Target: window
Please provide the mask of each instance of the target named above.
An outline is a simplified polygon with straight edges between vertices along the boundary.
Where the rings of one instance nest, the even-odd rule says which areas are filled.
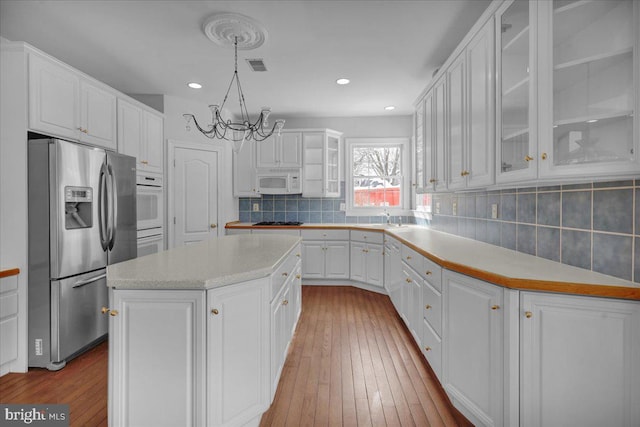
[[[348,207],[347,215],[383,215],[385,211],[397,215],[408,209],[408,178],[410,174],[408,168],[409,138],[346,138],[347,164],[346,200]]]

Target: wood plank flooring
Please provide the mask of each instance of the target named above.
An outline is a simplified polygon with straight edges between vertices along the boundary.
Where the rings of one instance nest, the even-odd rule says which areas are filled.
[[[28,373],[24,374],[13,373],[0,377],[0,403],[43,404],[69,404],[70,426],[85,426],[98,427],[107,426],[108,345],[106,341],[69,362],[65,368],[56,372],[51,372],[45,369],[35,368],[30,368]]]
[[[349,287],[303,286],[303,310],[294,339],[291,344],[273,404],[262,417],[261,426],[384,426],[437,426],[470,425],[451,405],[387,296]],[[61,371],[52,372],[42,369],[32,369],[26,374],[8,374],[0,378],[0,403],[65,403],[70,405],[70,426],[107,426],[107,346],[106,342],[70,362]]]
[[[303,310],[283,370],[273,403],[261,419],[261,426],[438,426],[471,425],[451,404],[401,319],[387,296],[351,287],[302,286]]]

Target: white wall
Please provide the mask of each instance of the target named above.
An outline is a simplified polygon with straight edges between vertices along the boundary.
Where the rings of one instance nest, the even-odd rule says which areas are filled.
[[[232,143],[227,141],[211,140],[200,133],[192,123],[190,132],[186,131],[186,122],[182,116],[185,112],[194,114],[203,127],[210,122],[211,113],[206,104],[180,97],[165,95],[164,99],[165,129],[164,127],[165,140],[174,140],[211,146],[223,149],[223,155],[219,163],[220,172],[218,218],[220,235],[224,235],[224,224],[238,219],[238,199],[233,197],[232,182]],[[164,158],[168,158],[166,151]]]
[[[291,129],[298,128],[327,128],[343,132],[343,138],[366,137],[412,137],[412,116],[387,116],[365,117],[344,117],[322,118],[288,118],[278,116],[277,112],[273,112],[270,118],[274,120],[282,118],[286,119],[285,128]]]

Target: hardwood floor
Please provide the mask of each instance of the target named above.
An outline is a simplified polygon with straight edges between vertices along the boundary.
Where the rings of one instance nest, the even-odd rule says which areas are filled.
[[[285,363],[273,404],[262,417],[261,426],[298,426],[302,425],[345,426],[447,426],[471,424],[454,409],[387,296],[350,287],[303,286],[303,311]]]
[[[31,368],[27,374],[10,373],[0,378],[0,403],[47,404],[69,404],[69,412],[70,426],[107,426],[108,343],[106,341],[69,362],[65,368],[56,372],[51,372],[45,369]]]
[[[346,426],[398,426],[439,426],[470,425],[451,405],[387,296],[349,287],[302,286],[303,309],[294,339],[291,344],[273,404],[262,417],[261,426],[299,426],[303,425]],[[32,369],[26,374],[8,374],[0,378],[0,403],[65,403],[70,405],[70,426],[107,426],[107,342],[71,361],[62,371],[52,372],[42,369]]]

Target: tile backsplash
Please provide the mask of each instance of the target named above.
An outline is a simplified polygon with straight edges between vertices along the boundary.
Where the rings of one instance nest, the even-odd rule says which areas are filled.
[[[422,198],[427,205],[417,209],[432,213],[416,220],[418,224],[428,225],[434,229],[511,249],[640,283],[640,180],[607,182],[458,193],[436,193]],[[493,208],[497,211],[497,218],[492,217]]]
[[[340,209],[340,205],[345,203],[344,180],[341,184],[341,197],[333,198],[304,198],[300,195],[264,195],[260,198],[253,198],[243,197],[239,198],[239,222],[284,221],[298,221],[306,223],[383,223],[387,220],[383,215],[369,216],[346,216],[345,211]],[[392,216],[391,221],[396,224],[399,220],[405,223],[415,222],[413,216]],[[258,210],[254,211],[254,204],[258,204]]]

